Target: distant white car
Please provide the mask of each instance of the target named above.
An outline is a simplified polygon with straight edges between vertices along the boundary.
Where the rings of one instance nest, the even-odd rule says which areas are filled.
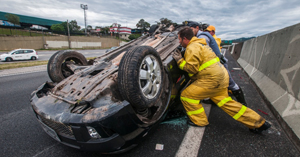
[[[36,51],[33,49],[17,49],[13,50],[4,54],[0,55],[0,60],[2,61],[6,61],[8,62],[14,60],[30,60],[28,59],[34,60],[38,59],[38,55]]]

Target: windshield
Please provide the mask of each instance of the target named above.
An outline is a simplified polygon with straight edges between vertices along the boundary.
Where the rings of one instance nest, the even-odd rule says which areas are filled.
[[[16,51],[17,50],[13,50],[11,51],[6,53],[6,54],[10,54]]]

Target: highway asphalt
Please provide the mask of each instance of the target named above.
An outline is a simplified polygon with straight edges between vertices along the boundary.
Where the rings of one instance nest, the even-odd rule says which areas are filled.
[[[255,134],[251,132],[244,126],[230,117],[223,111],[213,104],[211,106],[208,119],[210,123],[208,126],[200,128],[191,127],[186,124],[184,116],[177,119],[166,121],[161,125],[138,146],[131,151],[120,155],[101,155],[88,152],[82,152],[74,149],[70,149],[56,142],[37,130],[42,131],[41,128],[35,129],[31,129],[26,133],[30,141],[34,143],[44,142],[49,144],[43,148],[42,145],[31,144],[37,146],[26,153],[24,149],[27,146],[17,146],[20,144],[27,144],[21,141],[27,139],[20,136],[20,143],[16,141],[10,141],[9,137],[11,130],[5,127],[18,128],[18,124],[24,128],[20,129],[26,129],[26,126],[8,119],[18,115],[33,117],[31,113],[24,113],[20,110],[8,114],[0,115],[0,124],[4,127],[0,133],[0,145],[4,146],[6,151],[1,151],[6,156],[10,156],[11,153],[14,156],[88,156],[164,156],[235,156],[291,156],[296,157],[300,156],[300,152],[287,135],[286,132],[273,114],[255,86],[244,71],[240,67],[228,52],[226,56],[229,60],[229,68],[232,76],[237,83],[244,91],[248,105],[252,109],[262,116],[273,125],[268,131],[259,134]],[[35,67],[9,70],[0,70],[0,81],[10,76],[18,75],[21,73],[26,74],[36,72],[38,73],[43,72],[45,76],[46,66]],[[199,147],[191,150],[190,145],[182,145],[187,137],[190,130],[196,133],[197,138],[190,138],[187,141],[188,144],[198,143]],[[160,151],[155,150],[156,143],[164,144],[164,149]],[[189,155],[177,154],[181,148]],[[38,138],[31,136],[34,132],[38,133]],[[13,147],[15,146],[22,150],[18,153],[18,148]],[[34,122],[35,126],[38,127],[37,122]],[[25,109],[30,112],[29,107]],[[179,125],[170,125],[172,124],[181,124]],[[2,83],[1,88],[5,85]],[[12,139],[15,136],[11,135]]]

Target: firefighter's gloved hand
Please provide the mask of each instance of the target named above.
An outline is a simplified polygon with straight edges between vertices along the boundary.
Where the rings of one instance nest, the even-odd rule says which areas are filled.
[[[181,51],[183,47],[180,45],[176,48],[180,51]]]
[[[222,55],[217,56],[219,57],[221,63],[223,64],[227,62],[228,60]]]
[[[175,52],[174,51],[172,57],[173,55],[173,57],[176,61],[177,63],[182,57],[181,53],[177,48]]]

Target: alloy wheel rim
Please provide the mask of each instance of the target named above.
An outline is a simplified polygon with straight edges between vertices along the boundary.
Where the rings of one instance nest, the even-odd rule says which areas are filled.
[[[161,85],[161,70],[160,65],[157,59],[152,55],[147,55],[143,60],[140,67],[139,72],[139,85],[140,89],[145,97],[149,99],[151,99],[155,97],[158,93]]]

